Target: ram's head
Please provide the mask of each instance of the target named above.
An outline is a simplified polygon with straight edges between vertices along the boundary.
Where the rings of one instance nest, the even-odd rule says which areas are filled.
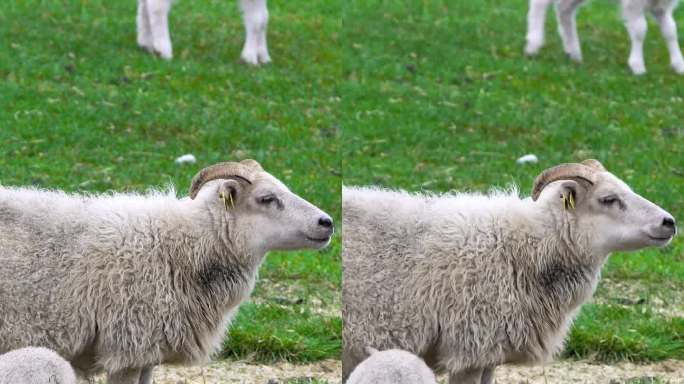
[[[333,222],[329,215],[310,203],[293,193],[280,181],[262,169],[261,165],[254,160],[244,160],[240,162],[227,162],[213,165],[201,170],[193,179],[190,190],[190,198],[194,199],[200,195],[212,208],[212,212],[227,216],[230,221],[230,230],[247,234],[246,239],[250,248],[266,252],[270,250],[287,250],[307,248],[322,248],[328,244],[333,233]],[[212,184],[211,189],[206,183]]]
[[[636,193],[625,183],[607,170],[596,160],[590,159],[579,163],[561,164],[544,171],[536,178],[532,193],[532,200],[546,203],[553,210],[557,210],[572,216],[576,226],[573,230],[589,238],[592,247],[607,252],[622,250],[634,250],[650,246],[664,246],[672,239],[676,232],[675,220],[671,214]]]

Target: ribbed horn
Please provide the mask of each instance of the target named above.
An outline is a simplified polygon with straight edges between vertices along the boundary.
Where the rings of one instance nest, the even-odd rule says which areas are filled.
[[[260,164],[256,161],[252,159],[246,159],[239,162],[242,164],[255,171],[263,171],[263,169]]]
[[[593,185],[595,181],[595,174],[597,169],[592,166],[581,163],[568,163],[557,165],[542,172],[535,180],[532,192],[532,200],[536,201],[544,188],[550,183],[559,180],[573,180],[586,185]],[[600,165],[598,161],[592,160],[594,161]]]
[[[598,160],[594,159],[588,159],[583,161],[580,163],[589,167],[593,168],[597,171],[607,171],[604,167]]]
[[[191,199],[194,199],[203,185],[210,181],[218,179],[239,179],[252,185],[252,175],[262,170],[261,166],[254,160],[248,159],[239,163],[233,162],[225,162],[217,164],[204,168],[195,175],[192,181],[189,194]]]

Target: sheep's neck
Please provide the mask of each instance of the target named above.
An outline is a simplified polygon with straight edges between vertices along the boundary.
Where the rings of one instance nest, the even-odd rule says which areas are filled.
[[[246,299],[254,288],[259,262],[254,263],[255,258],[250,255],[237,255],[228,250],[213,238],[208,238],[205,234],[185,238],[184,242],[192,244],[185,260],[169,259],[172,283],[167,286],[175,288],[184,300],[175,302],[177,321],[187,324],[185,342],[181,345],[170,346],[172,351],[168,355],[169,361],[197,362],[202,361],[219,347],[227,325],[242,301]]]
[[[252,290],[258,269],[263,259],[263,255],[257,256],[250,254],[236,254],[233,249],[229,249],[219,242],[213,242],[209,239],[205,239],[198,242],[195,252],[197,263],[194,267],[194,275],[193,282],[200,294],[209,297],[213,301],[218,303],[222,302],[216,298],[226,297],[228,301],[221,306],[231,306],[239,304]]]
[[[601,267],[603,263],[598,261],[589,254],[582,254],[580,250],[585,248],[579,247],[571,248],[572,244],[565,243],[557,237],[551,237],[542,240],[537,248],[537,252],[535,265],[528,265],[529,277],[525,280],[533,282],[531,288],[523,294],[528,296],[528,300],[520,300],[519,302],[533,303],[530,307],[522,306],[522,318],[526,318],[528,323],[522,327],[530,331],[530,336],[526,339],[532,343],[538,342],[537,346],[531,345],[529,350],[536,361],[544,360],[560,351],[562,347],[565,336],[581,305],[589,299],[593,294],[600,276]]]
[[[593,293],[600,275],[600,271],[605,257],[597,258],[589,253],[580,243],[582,239],[568,243],[562,235],[555,234],[542,239],[536,248],[536,255],[530,258],[534,264],[528,265],[529,271],[534,277],[531,281],[537,282],[536,293],[540,295],[542,300],[544,297],[551,298],[562,305],[560,309],[571,311],[588,299]]]

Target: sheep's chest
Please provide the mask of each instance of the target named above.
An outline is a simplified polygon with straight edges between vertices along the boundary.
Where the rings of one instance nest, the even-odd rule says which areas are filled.
[[[255,284],[255,276],[250,276],[221,268],[213,267],[213,269],[197,280],[198,284],[194,288],[196,294],[191,294],[196,300],[184,301],[187,305],[179,308],[175,315],[177,319],[176,323],[183,326],[174,333],[169,342],[168,349],[164,355],[166,362],[179,363],[201,363],[207,361],[212,355],[220,350],[222,346],[226,330],[237,312],[241,303],[248,298]]]

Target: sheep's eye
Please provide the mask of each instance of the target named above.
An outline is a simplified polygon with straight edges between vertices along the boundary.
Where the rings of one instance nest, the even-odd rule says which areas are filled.
[[[273,195],[268,195],[260,197],[257,199],[260,204],[269,204],[275,201],[276,201],[276,197]]]
[[[613,205],[614,203],[618,203],[620,202],[619,198],[616,197],[618,196],[610,195],[612,196],[608,196],[600,198],[599,197],[599,201],[602,205],[609,206]]]

